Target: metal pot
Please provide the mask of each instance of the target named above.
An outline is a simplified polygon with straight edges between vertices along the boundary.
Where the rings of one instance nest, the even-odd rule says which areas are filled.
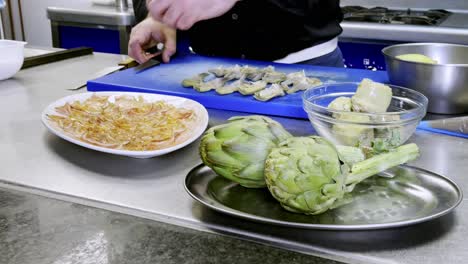
[[[428,112],[444,114],[455,114],[468,112],[468,46],[463,45],[436,43],[415,43],[413,44],[404,44],[394,45],[387,47],[382,50],[385,58],[389,79],[392,84],[409,88],[416,90],[424,94],[429,99]],[[403,54],[422,54],[436,60],[438,64],[432,64],[406,61],[395,58]]]

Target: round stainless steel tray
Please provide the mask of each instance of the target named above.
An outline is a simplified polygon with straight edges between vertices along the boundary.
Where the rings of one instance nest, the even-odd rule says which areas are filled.
[[[453,210],[462,200],[462,193],[459,187],[446,177],[418,168],[407,166],[400,166],[387,171],[385,175],[394,174],[392,178],[377,176],[372,177],[361,183],[354,189],[352,202],[336,209],[314,216],[291,213],[283,209],[277,201],[272,197],[267,189],[253,189],[245,188],[218,175],[207,166],[199,165],[190,171],[185,180],[185,190],[197,201],[217,211],[234,216],[258,222],[300,228],[334,230],[361,230],[380,229],[406,226],[431,220],[446,214]]]

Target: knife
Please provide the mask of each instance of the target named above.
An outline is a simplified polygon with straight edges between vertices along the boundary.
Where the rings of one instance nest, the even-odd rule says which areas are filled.
[[[462,117],[448,118],[444,119],[425,121],[420,122],[418,129],[420,129],[436,133],[439,133],[454,136],[465,138],[468,138],[468,116],[464,116]]]
[[[161,44],[161,46],[157,45],[146,50],[147,53],[153,54],[153,57],[147,61],[135,67],[135,70],[137,74],[142,72],[148,69],[161,64],[163,47]]]
[[[149,69],[160,64],[160,61],[155,57],[152,58],[144,63],[139,65],[135,67],[135,70],[137,74],[147,70],[148,69]],[[159,57],[158,55],[157,57]]]

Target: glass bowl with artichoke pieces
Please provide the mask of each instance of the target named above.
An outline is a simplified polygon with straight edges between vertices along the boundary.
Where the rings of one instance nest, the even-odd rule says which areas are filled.
[[[404,144],[414,132],[417,126],[426,113],[428,100],[423,94],[407,88],[375,82],[369,79],[364,79],[359,83],[330,83],[306,90],[303,95],[303,108],[308,115],[309,120],[318,134],[337,145],[343,145],[363,148],[369,151],[378,153],[387,151]]]

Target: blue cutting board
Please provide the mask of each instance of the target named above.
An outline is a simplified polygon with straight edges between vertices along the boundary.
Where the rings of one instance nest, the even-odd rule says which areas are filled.
[[[200,93],[190,88],[184,88],[181,84],[182,80],[196,75],[221,65],[227,67],[234,66],[235,64],[259,67],[274,66],[276,70],[287,73],[304,70],[307,76],[319,78],[324,82],[358,82],[367,77],[378,82],[388,82],[387,72],[381,71],[373,71],[353,69],[339,68],[292,64],[281,64],[269,62],[237,59],[232,59],[194,55],[173,58],[170,63],[159,65],[139,73],[133,68],[118,72],[93,80],[88,81],[87,86],[88,91],[121,91],[154,93],[179,96],[192,99],[209,108],[229,110],[259,114],[272,115],[299,118],[308,118],[302,107],[302,92],[275,98],[267,102],[258,101],[251,96],[246,96],[236,93],[221,96],[214,91]]]

